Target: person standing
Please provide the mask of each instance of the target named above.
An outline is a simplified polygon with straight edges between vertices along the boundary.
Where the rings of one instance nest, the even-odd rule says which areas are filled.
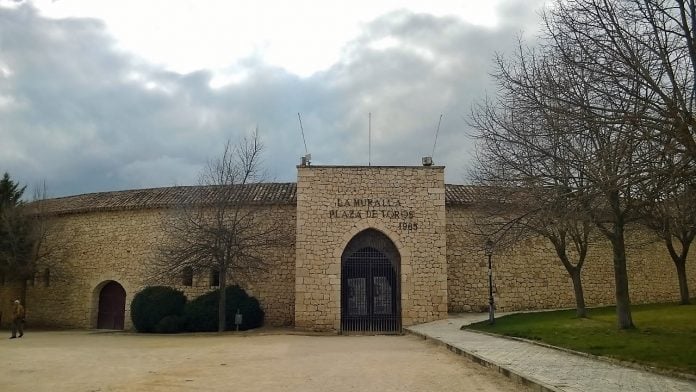
[[[17,332],[19,332],[18,336],[20,339],[23,335],[23,327],[25,316],[25,309],[21,304],[19,299],[14,301],[13,315],[12,326],[12,335],[9,339],[13,339],[17,337]]]

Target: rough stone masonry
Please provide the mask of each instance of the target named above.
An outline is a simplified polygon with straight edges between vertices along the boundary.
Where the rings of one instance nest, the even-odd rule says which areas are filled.
[[[297,183],[254,184],[240,189],[231,201],[261,210],[269,220],[285,229],[296,241],[263,254],[269,269],[248,279],[235,281],[260,300],[269,325],[292,325],[304,329],[341,332],[342,294],[346,281],[341,275],[342,257],[352,239],[369,229],[382,233],[398,252],[399,318],[403,326],[441,319],[449,312],[485,311],[488,300],[487,266],[480,238],[476,237],[475,189],[469,186],[444,184],[444,167],[324,166],[299,166]],[[29,325],[96,328],[103,303],[101,297],[104,286],[115,281],[125,292],[125,305],[121,310],[125,329],[132,328],[129,312],[132,296],[152,283],[147,268],[159,258],[158,248],[166,239],[164,224],[177,209],[190,202],[205,202],[210,195],[208,187],[186,186],[96,193],[45,200],[44,211],[54,228],[48,241],[60,247],[53,260],[39,267],[27,290],[27,317]],[[496,249],[493,258],[494,296],[498,311],[574,307],[571,281],[547,240],[535,237],[506,249]],[[627,243],[631,301],[637,303],[677,300],[679,295],[675,269],[663,244],[645,233],[631,230]],[[599,237],[592,245],[582,274],[587,306],[612,304],[615,299],[611,248]],[[195,273],[189,285],[177,276],[167,281],[191,298],[217,288],[210,272]],[[0,278],[0,309],[3,325],[8,325],[12,299],[19,297],[18,284]],[[696,287],[696,265],[693,254],[687,262],[688,282],[693,291]]]

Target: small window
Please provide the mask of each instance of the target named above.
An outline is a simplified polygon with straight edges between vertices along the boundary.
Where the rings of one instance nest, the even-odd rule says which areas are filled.
[[[43,276],[43,279],[44,287],[49,287],[50,285],[50,272],[49,268],[45,268]]]
[[[193,280],[193,271],[191,267],[185,267],[182,272],[182,285],[185,286],[192,286]]]
[[[218,287],[220,284],[220,274],[219,270],[215,269],[211,269],[210,280],[210,286],[213,287]]]
[[[32,287],[36,286],[35,285],[36,276],[35,275],[27,279],[27,286]]]

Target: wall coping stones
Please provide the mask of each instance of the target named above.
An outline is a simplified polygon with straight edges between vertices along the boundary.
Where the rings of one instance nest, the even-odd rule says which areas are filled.
[[[107,211],[120,211],[170,208],[198,204],[204,205],[212,200],[216,186],[176,186],[168,187],[139,189],[91,193],[47,199],[42,201],[38,204],[32,203],[37,206],[40,214],[48,216]],[[249,205],[297,205],[297,183],[260,183],[241,186],[230,196],[230,202],[239,202]],[[461,185],[445,184],[445,205],[460,206],[469,206],[476,201],[476,196],[485,188],[469,185]],[[367,168],[363,166],[311,166],[315,168],[339,167],[346,168]],[[427,169],[438,168],[436,165],[428,167],[413,167]],[[396,166],[382,166],[379,168],[397,168]],[[443,190],[435,190],[436,194]],[[400,166],[398,168],[409,168]]]

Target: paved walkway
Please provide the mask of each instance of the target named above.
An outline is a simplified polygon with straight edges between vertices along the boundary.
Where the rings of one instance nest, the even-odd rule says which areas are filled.
[[[607,362],[529,343],[472,332],[459,330],[462,325],[487,319],[487,314],[457,314],[448,319],[405,328],[411,332],[446,345],[449,349],[487,366],[492,367],[516,380],[533,384],[543,391],[600,391],[604,392],[617,391],[660,391],[696,391],[696,382],[661,375],[625,367]]]

